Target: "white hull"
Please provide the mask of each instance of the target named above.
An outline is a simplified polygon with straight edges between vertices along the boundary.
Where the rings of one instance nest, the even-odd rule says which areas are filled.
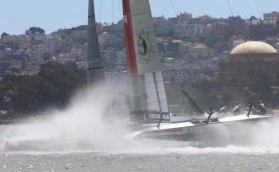
[[[201,123],[185,122],[163,123],[158,128],[156,124],[152,124],[148,127],[131,133],[126,136],[127,139],[139,139],[143,138],[162,139],[168,139],[191,141],[208,141],[212,142],[217,139],[224,137],[231,137],[228,139],[233,140],[244,137],[252,130],[251,126],[255,126],[259,122],[261,122],[272,118],[272,116],[251,115],[248,117],[245,115],[239,115],[237,116],[233,116],[220,118],[218,121],[206,123],[202,122]]]

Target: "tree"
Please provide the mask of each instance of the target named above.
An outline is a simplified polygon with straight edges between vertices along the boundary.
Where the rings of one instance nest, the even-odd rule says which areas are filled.
[[[2,79],[1,84],[1,91],[4,91],[3,97],[0,99],[10,99],[9,104],[8,106],[16,113],[25,113],[36,108],[36,99],[34,96],[34,89],[30,85],[34,84],[32,82],[31,76],[25,76],[7,75]]]
[[[37,34],[35,33],[45,34],[45,30],[39,27],[30,27],[29,30],[28,30],[30,34]]]
[[[43,78],[45,79],[57,89],[58,93],[55,98],[55,102],[60,105],[63,106],[67,104],[70,98],[77,89],[86,85],[86,76],[85,71],[83,72],[79,71],[79,72],[72,70],[65,66],[57,62],[49,62],[47,63],[42,65],[40,71],[38,75]]]
[[[37,112],[44,108],[51,106],[52,107],[62,108],[68,103],[70,99],[73,94],[77,89],[86,85],[86,72],[83,70],[70,70],[67,66],[54,62],[50,62],[42,65],[40,73],[37,75],[30,76],[26,75],[16,76],[18,75],[7,75],[1,80],[0,85],[0,109],[4,109],[9,110],[10,114],[13,114],[17,117],[23,117],[33,112]]]
[[[255,16],[252,16],[248,19],[251,23],[253,20],[257,20],[257,18]]]
[[[9,34],[5,32],[1,34],[1,41],[5,36],[9,36]]]

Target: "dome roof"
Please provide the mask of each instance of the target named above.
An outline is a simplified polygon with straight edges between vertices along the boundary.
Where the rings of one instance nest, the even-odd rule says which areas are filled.
[[[258,41],[250,41],[240,44],[233,49],[230,54],[247,54],[264,53],[277,53],[276,49],[275,49],[270,45],[266,43]]]

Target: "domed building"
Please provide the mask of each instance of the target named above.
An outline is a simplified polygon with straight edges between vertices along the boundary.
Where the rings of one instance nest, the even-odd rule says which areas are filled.
[[[228,57],[222,60],[219,64],[219,78],[223,86],[247,86],[256,75],[260,73],[264,73],[268,74],[273,85],[277,82],[276,78],[279,71],[279,55],[276,50],[270,45],[266,43],[258,41],[251,41],[240,44],[233,49]]]

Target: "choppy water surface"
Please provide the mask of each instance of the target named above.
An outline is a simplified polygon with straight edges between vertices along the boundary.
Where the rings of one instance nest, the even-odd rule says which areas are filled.
[[[252,131],[248,142],[244,144],[231,144],[215,147],[202,146],[198,143],[177,141],[168,141],[142,140],[132,141],[124,139],[124,135],[130,132],[127,126],[129,124],[122,118],[116,121],[104,121],[100,114],[107,114],[109,108],[113,102],[113,98],[107,95],[101,95],[102,91],[98,90],[85,98],[85,94],[82,93],[75,98],[69,108],[63,111],[50,111],[45,113],[44,118],[33,118],[18,124],[0,126],[0,171],[107,171],[279,171],[278,163],[279,153],[279,121],[264,122],[255,128],[248,128]]]
[[[79,171],[112,171],[110,172],[119,171],[119,172],[126,171],[279,171],[278,154],[268,153],[269,152],[261,153],[223,153],[216,150],[211,152],[207,151],[204,153],[196,153],[192,150],[191,153],[184,153],[186,149],[181,153],[176,151],[162,154],[160,153],[142,153],[138,154],[128,153],[121,154],[85,152],[81,153],[55,153],[45,154],[23,153],[14,153],[10,154],[4,153],[0,154],[0,170],[3,171],[72,171],[74,172]]]

